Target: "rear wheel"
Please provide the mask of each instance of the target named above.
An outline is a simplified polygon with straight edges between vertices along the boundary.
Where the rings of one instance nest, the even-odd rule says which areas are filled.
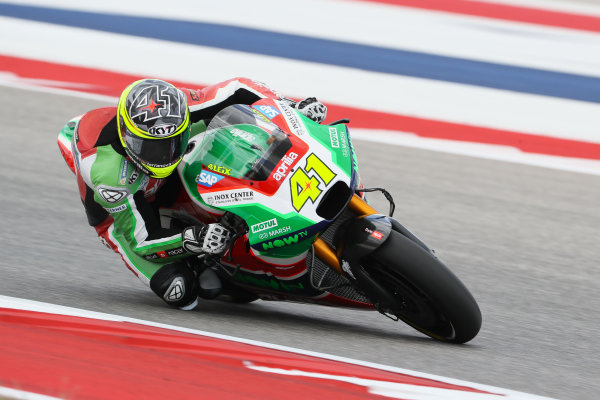
[[[247,290],[232,283],[226,278],[222,276],[221,281],[223,286],[219,299],[225,301],[234,303],[243,304],[250,303],[258,300],[258,296],[248,290]]]
[[[472,295],[459,279],[440,261],[430,252],[396,231],[392,231],[387,241],[362,261],[360,266],[351,268],[360,282],[367,283],[369,295],[380,312],[397,317],[419,331],[435,339],[456,343],[464,343],[476,336],[481,326],[481,313],[477,304]]]

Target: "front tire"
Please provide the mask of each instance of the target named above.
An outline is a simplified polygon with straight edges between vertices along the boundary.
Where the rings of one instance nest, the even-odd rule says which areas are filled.
[[[376,308],[382,313],[395,316],[419,331],[435,339],[455,343],[464,343],[475,337],[480,330],[482,318],[480,310],[473,296],[458,278],[440,261],[430,251],[396,231],[392,230],[386,242],[362,260],[361,265],[352,269],[359,281],[368,282],[369,294]]]

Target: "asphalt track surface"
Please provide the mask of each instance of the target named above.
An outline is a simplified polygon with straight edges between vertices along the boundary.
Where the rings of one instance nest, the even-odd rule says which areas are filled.
[[[477,338],[465,345],[449,345],[430,340],[402,323],[396,323],[375,312],[260,301],[245,306],[207,300],[191,313],[170,309],[125,268],[119,257],[102,246],[87,223],[73,176],[64,163],[56,145],[56,134],[70,117],[110,103],[0,86],[0,119],[2,123],[0,154],[0,254],[0,294],[132,317],[349,357],[562,399],[596,399],[600,389],[599,333],[600,253],[600,184],[597,176],[574,173],[367,142],[355,142],[363,179],[368,185],[386,187],[395,197],[397,208],[395,216],[435,250],[472,291],[483,312],[483,327]],[[386,203],[372,197],[374,205],[385,212]]]

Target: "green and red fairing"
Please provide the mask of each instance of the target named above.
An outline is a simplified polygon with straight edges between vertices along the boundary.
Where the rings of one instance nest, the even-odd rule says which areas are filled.
[[[205,131],[192,139],[179,169],[184,186],[192,199],[201,207],[214,214],[233,213],[245,220],[249,227],[248,238],[252,248],[262,254],[283,258],[298,255],[309,249],[315,235],[326,229],[348,202],[356,186],[358,174],[357,164],[345,124],[321,125],[305,117],[283,102],[270,99],[262,99],[251,106],[235,105],[228,107],[215,116]]]

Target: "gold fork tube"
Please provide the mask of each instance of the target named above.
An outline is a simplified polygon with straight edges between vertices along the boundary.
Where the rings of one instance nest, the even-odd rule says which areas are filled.
[[[343,274],[339,260],[334,250],[325,241],[318,237],[313,244],[315,255],[330,267],[337,271],[339,274]],[[359,215],[365,215],[378,214],[377,210],[368,205],[365,201],[361,199],[358,195],[354,194],[350,201],[348,207],[353,211]]]
[[[349,208],[353,211],[362,216],[365,215],[379,214],[379,212],[373,208],[364,201],[358,195],[354,194],[349,203]]]
[[[318,237],[313,244],[314,251],[316,256],[326,264],[335,270],[341,275],[343,274],[339,260],[337,256],[331,247],[325,241]]]

